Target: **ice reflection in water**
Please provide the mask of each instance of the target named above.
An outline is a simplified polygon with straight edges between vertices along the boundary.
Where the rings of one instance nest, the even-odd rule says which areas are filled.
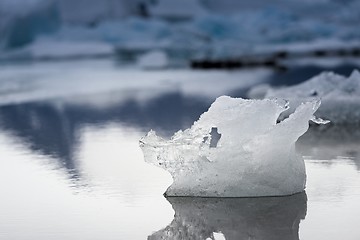
[[[149,240],[170,239],[178,240],[183,239],[196,239],[200,240],[211,239],[215,239],[214,233],[222,233],[227,240],[247,239],[290,240],[299,239],[299,222],[306,217],[307,197],[305,192],[291,196],[281,197],[247,198],[202,198],[180,197],[173,197],[167,198],[175,211],[174,220],[165,228],[148,237]]]

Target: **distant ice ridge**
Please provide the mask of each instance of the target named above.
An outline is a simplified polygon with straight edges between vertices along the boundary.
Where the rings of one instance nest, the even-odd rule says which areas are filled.
[[[264,98],[282,98],[290,100],[290,110],[284,113],[284,117],[294,110],[301,102],[310,101],[316,98],[321,98],[322,104],[317,112],[317,116],[325,118],[336,124],[347,124],[360,123],[360,74],[358,70],[354,70],[351,75],[347,77],[330,72],[324,72],[300,84],[293,86],[281,88],[274,88],[262,86],[252,89],[250,95],[257,96],[264,95]],[[263,90],[263,94],[259,93]]]
[[[277,124],[278,116],[288,108],[288,102],[280,100],[247,100],[223,96],[218,98],[191,128],[176,132],[170,140],[163,139],[151,131],[139,141],[146,162],[160,167],[166,170],[172,175],[174,182],[166,191],[167,196],[235,197],[275,196],[288,195],[304,191],[306,179],[305,167],[303,158],[295,152],[295,141],[308,130],[308,121],[316,118],[312,115],[320,105],[320,101],[314,101],[301,104],[289,118]]]

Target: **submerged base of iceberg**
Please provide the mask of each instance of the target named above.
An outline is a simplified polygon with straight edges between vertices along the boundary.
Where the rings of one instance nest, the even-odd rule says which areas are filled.
[[[172,175],[174,182],[166,191],[167,196],[233,197],[250,197],[291,195],[303,191],[305,187],[306,177],[304,159],[295,152],[295,141],[309,129],[309,119],[321,124],[327,122],[315,118],[313,114],[321,104],[318,100],[301,104],[289,118],[277,123],[280,114],[288,109],[288,102],[281,100],[246,100],[223,96],[218,98],[191,128],[175,133],[170,140],[163,139],[151,131],[139,141],[143,151],[146,162],[160,167],[168,171]]]

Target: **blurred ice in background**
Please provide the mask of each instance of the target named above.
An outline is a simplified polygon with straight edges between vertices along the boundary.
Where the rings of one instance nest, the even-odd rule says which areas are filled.
[[[250,54],[269,54],[281,51],[303,52],[309,49],[324,50],[353,47],[359,53],[358,42],[360,35],[358,28],[360,2],[353,0],[322,0],[304,1],[296,0],[248,1],[226,0],[69,0],[0,0],[0,39],[1,59],[43,59],[87,57],[116,55],[124,59],[131,59],[151,50],[162,50],[173,60],[236,58]]]

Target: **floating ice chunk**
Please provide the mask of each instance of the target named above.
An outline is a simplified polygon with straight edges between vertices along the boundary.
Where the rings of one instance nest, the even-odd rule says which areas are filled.
[[[325,118],[336,124],[339,123],[343,124],[346,123],[360,123],[360,73],[355,69],[348,78],[331,72],[324,72],[300,84],[293,86],[282,88],[269,88],[265,94],[265,98],[282,98],[289,99],[291,103],[291,109],[285,116],[294,110],[301,102],[310,101],[315,98],[321,98],[322,104],[317,113],[319,117]]]
[[[151,131],[139,141],[143,151],[146,162],[162,167],[172,175],[174,182],[166,191],[166,195],[171,196],[235,197],[268,196],[290,195],[304,190],[306,177],[304,161],[302,157],[296,154],[295,143],[299,137],[308,130],[308,121],[313,118],[313,114],[320,105],[320,101],[314,101],[301,104],[289,118],[277,124],[278,115],[288,108],[288,102],[279,100],[246,100],[222,96],[217,99],[192,127],[183,131],[178,131],[170,140],[166,140],[156,135],[155,131]],[[216,142],[212,139],[216,136]]]
[[[154,50],[156,51],[152,51],[141,56],[138,61],[138,65],[143,68],[148,69],[165,68],[168,64],[168,58],[166,54],[162,51],[158,51]]]

